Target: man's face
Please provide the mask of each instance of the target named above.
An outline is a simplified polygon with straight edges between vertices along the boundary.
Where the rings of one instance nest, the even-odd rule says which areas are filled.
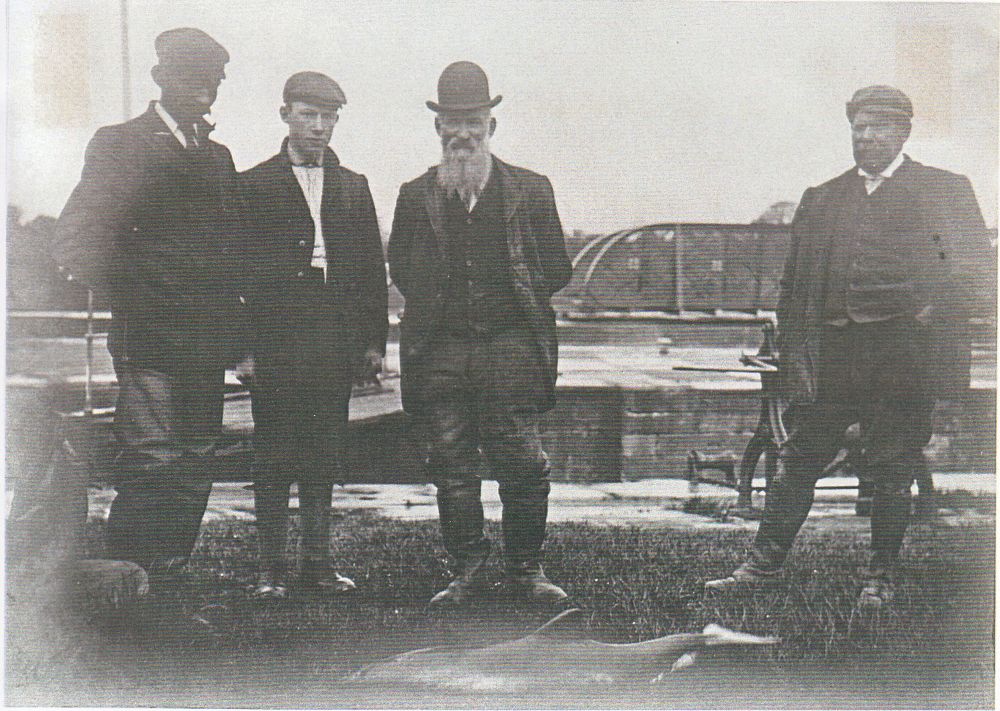
[[[851,124],[853,153],[857,165],[869,173],[877,174],[890,164],[901,151],[910,131],[909,123],[884,113],[861,110],[855,116]]]
[[[495,120],[490,115],[489,110],[474,110],[476,111],[442,112],[435,119],[436,130],[441,139],[442,146],[445,154],[459,159],[471,156],[479,152],[484,141],[493,134],[495,127]]]
[[[320,106],[310,103],[296,100],[281,108],[281,118],[288,126],[289,142],[293,149],[302,153],[312,155],[322,152],[330,141],[333,129],[338,119],[338,109]]]
[[[225,76],[222,66],[187,66],[183,67],[156,67],[159,71],[153,76],[162,89],[162,101],[174,114],[180,114],[175,118],[195,119],[209,113],[217,97],[219,87]]]

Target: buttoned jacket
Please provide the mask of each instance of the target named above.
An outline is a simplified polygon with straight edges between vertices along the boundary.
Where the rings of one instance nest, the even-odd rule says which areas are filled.
[[[932,394],[951,397],[968,387],[970,363],[970,317],[991,315],[996,276],[985,224],[969,180],[964,176],[927,166],[906,158],[900,167],[869,196],[877,236],[894,244],[913,275],[913,317],[928,307],[926,317],[929,339],[926,357]],[[854,168],[804,193],[792,223],[790,248],[783,274],[777,311],[782,387],[785,398],[791,402],[812,401],[817,393],[817,368],[832,245],[835,237],[851,229],[857,208],[858,186],[863,179]]]
[[[82,175],[61,214],[55,230],[54,251],[56,262],[110,303],[113,317],[107,344],[114,358],[169,373],[214,367],[237,356],[245,316],[239,298],[245,287],[244,239],[247,235],[244,210],[231,155],[226,147],[204,137],[202,147],[193,152],[184,148],[151,106],[145,113],[127,122],[99,129],[87,147]],[[210,128],[203,122],[201,136]]]
[[[252,265],[252,286],[248,297],[253,325],[255,348],[268,351],[285,346],[287,333],[316,326],[316,314],[306,312],[306,307],[323,309],[327,328],[335,329],[342,356],[354,360],[369,348],[384,354],[387,330],[387,291],[384,254],[374,205],[366,177],[344,167],[329,147],[324,153],[321,216],[327,271],[322,301],[303,298],[303,289],[313,288],[310,266],[313,253],[315,230],[309,207],[287,156],[287,138],[279,153],[239,176],[252,222],[253,244],[248,258]]]
[[[515,297],[535,341],[546,376],[545,387],[521,404],[527,409],[543,411],[553,407],[558,358],[555,319],[550,297],[569,282],[572,272],[550,181],[544,176],[494,158],[493,169],[500,172],[502,191],[502,215]],[[390,273],[393,281],[405,298],[404,314],[400,326],[400,349],[404,409],[410,405],[409,382],[420,369],[414,368],[433,346],[435,338],[445,329],[444,307],[450,251],[455,249],[445,227],[445,192],[437,183],[437,168],[433,167],[416,179],[403,185],[398,197],[388,251]]]

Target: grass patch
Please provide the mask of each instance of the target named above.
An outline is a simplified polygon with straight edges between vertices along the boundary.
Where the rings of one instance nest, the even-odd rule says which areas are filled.
[[[681,509],[684,513],[698,515],[713,519],[722,522],[730,520],[729,511],[731,504],[730,500],[703,498],[696,496],[691,496],[683,501]]]
[[[186,579],[158,589],[134,608],[113,614],[61,607],[42,610],[8,593],[7,700],[12,704],[251,706],[349,706],[353,703],[336,681],[368,661],[406,650],[438,644],[478,645],[519,636],[543,622],[552,613],[524,608],[502,595],[462,612],[428,612],[426,600],[449,581],[436,523],[391,521],[361,511],[344,514],[334,528],[332,544],[341,571],[355,579],[360,591],[348,598],[327,599],[302,595],[267,604],[248,596],[256,568],[256,534],[252,525],[240,522],[206,524]],[[734,629],[781,636],[783,643],[774,650],[750,650],[734,662],[733,673],[761,672],[733,687],[735,677],[704,679],[707,696],[687,698],[687,705],[724,706],[720,692],[750,692],[758,681],[765,696],[741,697],[744,705],[872,705],[884,695],[906,705],[933,707],[937,688],[942,705],[974,705],[993,696],[994,530],[992,519],[956,526],[934,521],[914,528],[907,540],[896,606],[880,615],[860,617],[853,607],[868,544],[866,533],[802,531],[780,586],[751,594],[703,595],[703,580],[724,574],[741,562],[752,537],[747,531],[553,524],[547,545],[546,571],[572,594],[575,603],[590,612],[591,636],[607,642],[631,642],[719,623]],[[596,705],[684,705],[684,697],[663,698],[645,689],[640,696],[604,696]],[[358,705],[408,706],[406,698],[359,697]],[[815,689],[836,689],[839,694],[825,699]],[[94,523],[92,544],[99,549],[100,527]],[[891,685],[874,697],[854,694]],[[424,698],[422,705],[449,705]]]

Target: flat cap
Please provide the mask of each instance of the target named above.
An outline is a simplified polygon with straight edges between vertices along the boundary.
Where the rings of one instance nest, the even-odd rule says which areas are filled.
[[[913,118],[913,109],[911,101],[903,92],[893,87],[885,85],[872,85],[856,91],[846,106],[847,117],[851,122],[859,111],[865,110],[888,114],[909,120]]]
[[[285,83],[283,91],[283,100],[286,105],[296,100],[310,103],[320,107],[337,108],[347,103],[346,96],[336,82],[325,74],[312,71],[303,71],[292,75]]]
[[[223,66],[231,59],[226,49],[205,32],[195,28],[183,27],[165,31],[155,38],[154,46],[160,65],[208,66]]]

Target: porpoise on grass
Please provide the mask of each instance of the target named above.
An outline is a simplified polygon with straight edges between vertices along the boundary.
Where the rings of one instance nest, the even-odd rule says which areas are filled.
[[[561,613],[537,630],[519,639],[477,648],[433,647],[411,651],[364,667],[353,675],[353,681],[397,685],[415,685],[468,692],[502,692],[565,684],[595,683],[604,684],[652,683],[661,680],[666,672],[675,671],[694,664],[700,652],[707,648],[729,645],[773,645],[779,642],[778,638],[737,632],[710,623],[702,632],[674,634],[641,642],[619,644],[568,638],[562,633],[565,623],[581,614],[581,610],[574,608]]]

